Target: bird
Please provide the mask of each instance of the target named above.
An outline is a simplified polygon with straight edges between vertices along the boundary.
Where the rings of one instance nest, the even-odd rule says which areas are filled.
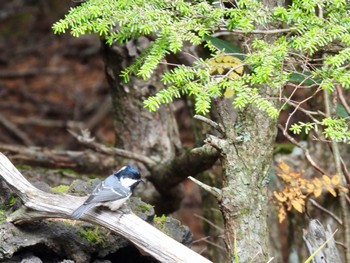
[[[138,184],[142,181],[140,173],[137,168],[131,165],[128,165],[123,167],[109,176],[95,187],[91,194],[82,205],[77,208],[70,216],[74,219],[78,219],[92,207],[101,206],[105,206],[114,211],[118,209],[127,201]]]

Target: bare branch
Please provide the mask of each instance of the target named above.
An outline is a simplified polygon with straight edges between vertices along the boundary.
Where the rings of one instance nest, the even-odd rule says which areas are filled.
[[[212,187],[196,179],[191,176],[187,177],[193,182],[205,190],[210,193],[218,199],[219,198],[220,198],[222,193],[221,190],[215,187]]]
[[[222,233],[224,233],[224,229],[222,228],[221,228],[214,223],[204,217],[197,214],[194,214],[195,217],[199,218],[204,221],[210,225],[215,228]]]
[[[19,129],[12,123],[8,120],[2,115],[0,113],[0,125],[1,125],[22,141],[25,145],[29,146],[33,145],[33,143],[31,139],[23,132]]]
[[[160,231],[133,214],[125,214],[120,211],[114,212],[107,210],[99,210],[98,213],[93,209],[82,216],[82,220],[103,226],[125,237],[143,252],[152,256],[161,262],[204,262],[209,263],[210,261],[183,245],[174,240]],[[22,175],[4,155],[0,152],[0,178],[4,180],[11,189],[16,192],[23,202],[26,207],[33,211],[30,218],[31,220],[35,219],[52,217],[69,218],[72,212],[85,201],[86,197],[77,197],[66,195],[59,195],[44,192],[36,188],[25,179]],[[12,220],[19,222],[22,218],[17,218],[13,215]]]
[[[318,171],[322,174],[327,174],[326,171],[321,168],[312,158],[310,154],[308,149],[303,145],[295,140],[293,137],[288,134],[281,124],[278,125],[278,126],[283,133],[284,135],[290,142],[299,147],[302,149],[305,155],[305,156],[311,165]]]
[[[188,177],[193,176],[204,171],[208,169],[215,163],[219,156],[219,152],[213,147],[209,145],[205,144],[203,146],[191,149],[190,151],[183,152],[182,154],[167,162],[159,164],[151,170],[152,175],[149,179],[155,186],[158,190],[163,191],[177,185]]]
[[[95,151],[109,155],[122,157],[135,160],[140,162],[144,164],[148,167],[154,167],[157,163],[152,159],[144,155],[135,153],[122,149],[110,147],[108,147],[102,144],[96,143],[94,138],[90,136],[90,132],[87,130],[83,130],[81,135],[78,134],[70,130],[67,131],[72,134],[80,143],[86,146],[95,150]]]
[[[350,115],[350,108],[346,101],[346,99],[345,99],[341,88],[340,85],[335,85],[339,99],[340,99],[340,101],[344,107],[347,113]]]
[[[0,151],[6,153],[11,156],[12,159],[23,164],[36,165],[55,168],[68,168],[79,171],[99,173],[114,170],[116,165],[114,158],[88,150],[85,151],[55,150],[42,147],[28,147],[13,145],[4,144],[0,143]]]
[[[343,225],[343,223],[341,219],[333,213],[319,204],[317,201],[311,198],[307,199],[310,201],[312,205],[313,205],[322,211],[328,214],[329,215],[339,223],[337,224]]]
[[[223,129],[222,125],[219,124],[212,120],[201,115],[194,115],[194,118],[199,120],[207,124],[212,127],[216,130],[221,134],[224,135],[225,133]]]

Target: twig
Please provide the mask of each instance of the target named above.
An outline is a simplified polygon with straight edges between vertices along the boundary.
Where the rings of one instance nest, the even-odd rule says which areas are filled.
[[[216,130],[221,134],[224,135],[225,133],[221,124],[217,123],[214,121],[201,115],[194,115],[194,118],[203,122],[214,128]]]
[[[319,204],[318,203],[318,202],[311,198],[307,199],[310,201],[312,205],[313,205],[322,211],[328,214],[329,215],[339,223],[337,224],[343,225],[343,223],[341,219],[333,213]]]
[[[23,132],[19,129],[2,115],[0,113],[0,124],[4,127],[23,142],[25,145],[29,146],[33,145],[33,143],[31,139]]]
[[[321,90],[319,87],[312,95],[305,99],[299,102],[295,107],[295,108],[292,113],[291,112],[286,122],[285,127],[283,131],[284,134],[288,133],[286,131],[289,125],[289,123],[291,119],[291,118],[294,114],[299,108],[302,104],[314,97],[320,90],[321,92]]]
[[[345,109],[348,114],[349,116],[350,114],[350,108],[346,101],[346,99],[345,99],[341,88],[340,85],[335,85],[339,99],[342,104],[343,105]]]
[[[217,160],[219,156],[219,152],[213,147],[207,144],[203,145],[203,146],[191,149],[190,151],[184,151],[180,154],[174,158],[166,162],[159,163],[157,166],[151,169],[152,176],[148,178],[155,186],[158,191],[162,192],[167,191],[180,183],[190,176],[194,176],[212,167],[212,166]]]
[[[68,168],[73,169],[76,171],[82,171],[90,173],[106,173],[106,171],[112,171],[115,167],[116,163],[113,157],[108,157],[103,154],[96,153],[90,150],[82,151],[56,150],[39,147],[29,147],[5,144],[0,143],[0,152],[5,152],[9,154],[13,160],[23,164],[38,165],[45,167],[62,168]]]
[[[187,177],[196,184],[205,190],[213,195],[217,198],[221,198],[222,193],[221,190],[215,187],[212,187],[205,184],[196,179],[191,176]]]
[[[125,237],[143,252],[152,256],[160,262],[186,262],[190,263],[197,262],[209,263],[210,261],[183,245],[179,243],[141,219],[137,216],[131,213],[124,213],[120,211],[113,212],[108,210],[100,210],[96,213],[95,209],[91,209],[82,216],[81,220],[102,226]],[[17,222],[48,218],[69,218],[72,212],[85,201],[86,197],[78,197],[67,195],[62,195],[47,193],[36,188],[23,177],[23,176],[4,155],[0,153],[0,178],[5,181],[10,188],[19,196],[27,208],[26,213],[22,214],[16,212],[6,219],[9,221]]]
[[[324,170],[320,167],[317,164],[312,158],[310,154],[308,149],[305,146],[298,142],[291,136],[285,131],[284,127],[280,124],[278,126],[283,133],[284,135],[290,142],[299,147],[302,149],[305,155],[305,156],[311,165],[318,171],[322,174],[327,174],[325,170]]]
[[[216,247],[220,249],[225,252],[227,252],[227,249],[213,242],[208,240],[209,239],[203,239],[202,241],[208,244]]]
[[[204,221],[221,232],[222,233],[224,233],[224,229],[219,227],[209,220],[202,216],[197,214],[194,214],[194,216]]]
[[[154,167],[157,163],[152,159],[144,155],[135,153],[125,150],[117,148],[109,147],[106,146],[102,144],[96,143],[94,138],[90,136],[90,132],[87,130],[82,130],[82,131],[81,135],[78,134],[70,130],[67,131],[74,136],[78,141],[84,145],[97,151],[108,155],[115,155],[126,158],[136,160],[144,164],[148,167]]]

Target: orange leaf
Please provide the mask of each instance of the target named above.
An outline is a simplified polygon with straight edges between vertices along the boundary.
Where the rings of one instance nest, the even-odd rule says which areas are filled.
[[[304,212],[303,211],[303,209],[304,201],[301,199],[297,200],[292,200],[291,203],[294,208],[295,209],[300,213]]]
[[[336,174],[337,175],[335,175],[331,178],[332,184],[336,186],[336,185],[340,184],[340,176]]]
[[[286,212],[284,207],[283,206],[279,206],[278,210],[278,214],[279,222],[280,223],[285,220],[286,216]]]
[[[308,193],[312,193],[314,191],[315,187],[312,183],[307,183],[306,186],[306,190]]]
[[[313,192],[313,193],[316,198],[320,196],[322,193],[322,188],[316,188]]]
[[[289,166],[285,163],[283,162],[279,162],[281,163],[277,163],[279,164],[277,165],[279,169],[285,173],[286,173],[288,174],[290,170]]]
[[[325,186],[327,190],[327,191],[333,195],[335,198],[337,195],[334,189],[331,187],[327,185]]]
[[[322,179],[324,183],[325,184],[329,184],[327,185],[331,184],[331,180],[327,175],[323,175],[322,178]]]
[[[276,198],[279,202],[285,202],[287,199],[285,195],[284,195],[282,191],[282,193],[274,191],[275,192],[273,192]]]
[[[316,178],[313,180],[315,186],[319,188],[322,187],[322,183],[320,179]]]

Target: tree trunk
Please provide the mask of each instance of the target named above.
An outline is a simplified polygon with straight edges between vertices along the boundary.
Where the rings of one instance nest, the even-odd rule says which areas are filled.
[[[152,159],[158,163],[164,163],[175,158],[181,147],[177,125],[171,104],[162,106],[157,112],[151,112],[143,107],[143,100],[149,96],[153,95],[164,87],[160,80],[160,76],[164,69],[161,64],[153,75],[148,80],[143,80],[137,77],[131,76],[129,83],[124,83],[120,76],[121,72],[133,62],[138,57],[139,53],[149,45],[149,40],[143,36],[138,39],[132,40],[123,45],[119,45],[115,44],[111,46],[104,45],[104,51],[105,69],[108,81],[111,88],[111,93],[114,110],[114,122],[116,140],[115,146],[135,153],[142,154]],[[182,186],[178,185],[161,193],[162,189],[154,189],[151,184],[147,184],[143,193],[143,200],[154,205],[157,213],[164,213],[176,210],[179,206],[183,195],[182,190]],[[156,176],[155,173],[151,175],[152,167],[143,167],[142,172],[144,176]]]
[[[267,223],[268,204],[267,185],[267,178],[270,167],[273,161],[273,146],[276,134],[276,122],[267,116],[266,114],[252,106],[239,113],[234,111],[232,104],[225,100],[220,100],[217,104],[218,113],[226,133],[226,139],[219,139],[215,137],[210,137],[209,142],[217,147],[221,153],[221,162],[224,170],[222,194],[220,205],[224,218],[226,243],[229,253],[231,263],[237,255],[240,262],[267,262],[269,258],[269,252],[270,248],[269,239],[269,233]]]

